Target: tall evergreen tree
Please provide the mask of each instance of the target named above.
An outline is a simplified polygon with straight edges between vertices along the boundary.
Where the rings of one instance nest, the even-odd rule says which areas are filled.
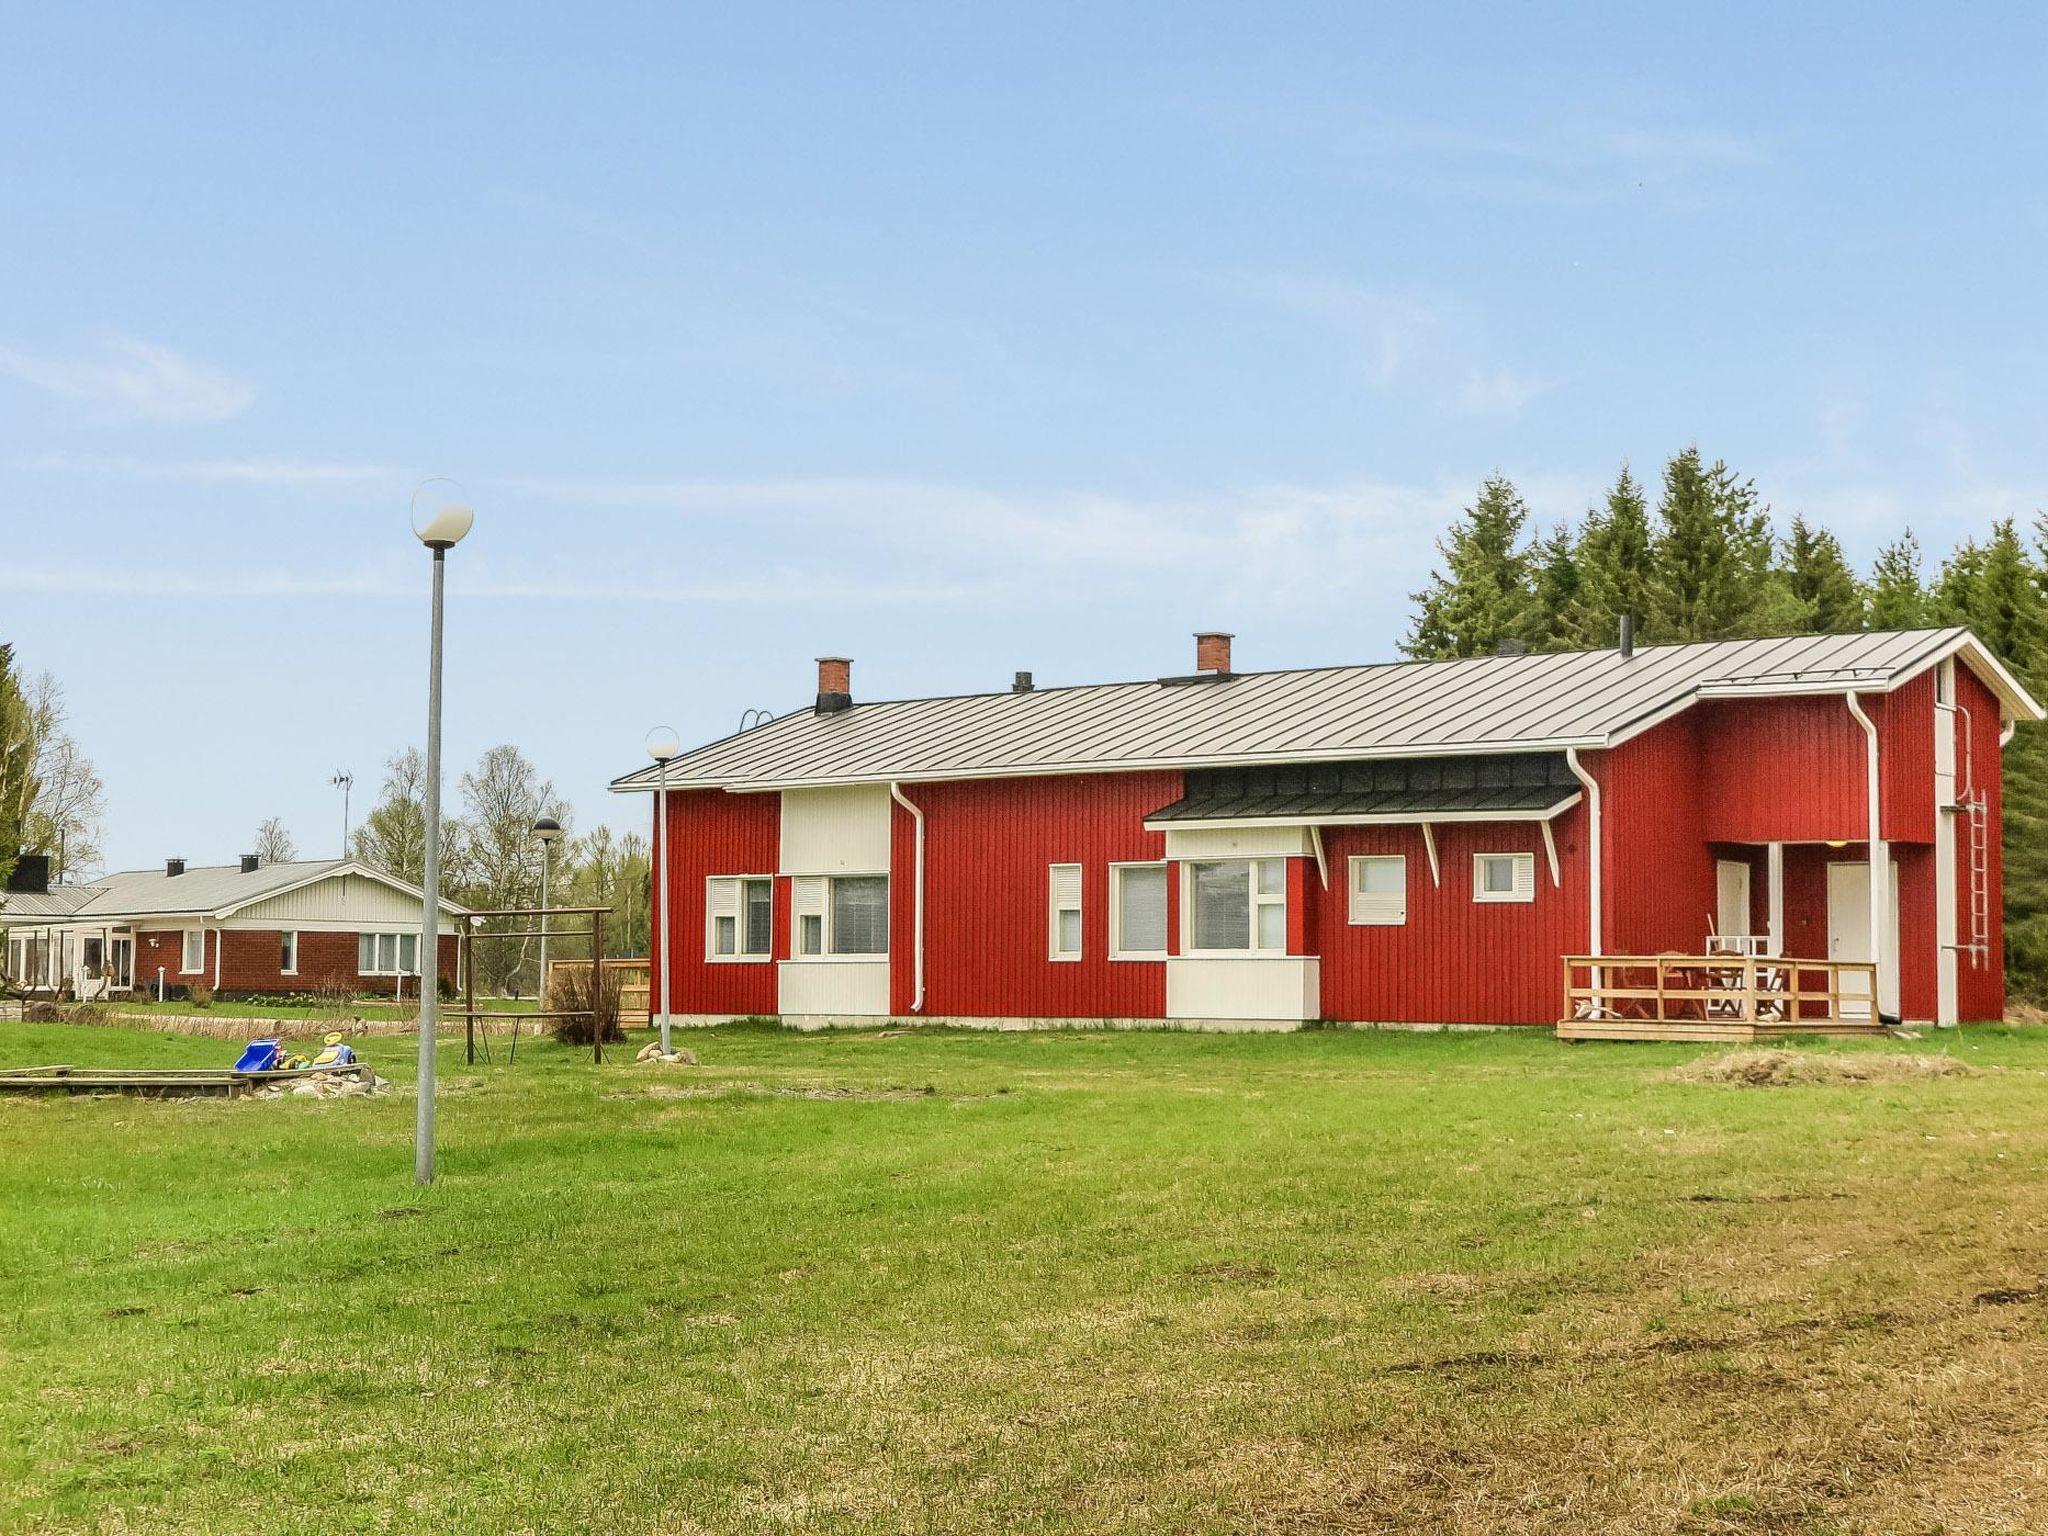
[[[1418,608],[1409,636],[1401,643],[1404,653],[1416,659],[1443,659],[1489,654],[1504,640],[1525,638],[1534,601],[1530,589],[1530,556],[1522,542],[1529,511],[1513,485],[1497,471],[1484,482],[1478,497],[1437,545],[1444,561],[1425,591],[1411,595]]]
[[[1532,598],[1523,638],[1535,649],[1562,649],[1572,645],[1573,616],[1580,606],[1583,583],[1579,542],[1568,527],[1560,526],[1538,543],[1533,559]]]
[[[1583,649],[1614,643],[1622,614],[1632,614],[1640,621],[1647,619],[1652,575],[1653,540],[1647,501],[1628,465],[1623,465],[1602,506],[1588,513],[1579,539],[1579,598],[1565,616],[1565,632],[1559,637],[1566,643]]]
[[[43,850],[27,848],[32,832],[33,809],[38,796],[39,780],[36,772],[37,746],[29,702],[14,664],[12,644],[0,643],[0,880],[11,872],[19,852]]]
[[[1869,589],[1868,625],[1875,630],[1911,629],[1925,626],[1932,621],[1932,604],[1923,580],[1919,544],[1909,528],[1898,539],[1881,550],[1873,566]]]
[[[1722,462],[1704,465],[1697,447],[1688,446],[1667,463],[1653,546],[1654,576],[1649,588],[1649,637],[1668,642],[1727,639],[1764,633],[1785,615],[1773,611],[1770,598],[1783,588],[1772,579],[1769,512],[1757,497],[1753,482],[1740,478]]]
[[[1812,528],[1802,516],[1794,515],[1783,548],[1783,564],[1779,573],[1794,605],[1791,617],[1796,628],[1819,633],[1843,633],[1863,629],[1867,616],[1867,594],[1849,566],[1836,536],[1828,530]]]

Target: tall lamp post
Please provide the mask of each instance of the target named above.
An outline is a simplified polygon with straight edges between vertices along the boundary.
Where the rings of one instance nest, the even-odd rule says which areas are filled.
[[[669,960],[670,944],[668,913],[668,870],[669,840],[666,807],[668,764],[680,751],[680,740],[673,727],[657,726],[646,738],[646,750],[659,766],[655,819],[656,853],[653,882],[655,889],[652,909],[653,921],[658,925],[657,950],[659,961],[660,1000],[659,1011],[660,1045],[664,1056],[671,1050],[671,990]]]
[[[432,479],[416,489],[412,501],[412,528],[432,555],[432,580],[424,827],[425,837],[422,934],[423,976],[431,971],[432,982],[419,988],[420,1013],[415,1181],[422,1186],[433,1182],[435,1163],[435,1060],[438,1005],[438,945],[441,896],[441,724],[445,554],[471,530],[474,511],[459,502],[440,500],[443,493],[454,489],[453,482]]]
[[[548,911],[551,904],[551,863],[552,847],[563,834],[559,820],[543,814],[533,825],[532,832],[541,845],[543,866],[540,887],[539,969],[540,979],[536,995],[543,1012],[547,1007],[546,996],[548,960]]]

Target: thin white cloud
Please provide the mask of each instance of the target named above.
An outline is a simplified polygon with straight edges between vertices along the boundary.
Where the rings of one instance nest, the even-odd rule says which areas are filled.
[[[119,456],[80,455],[52,452],[20,461],[37,470],[73,473],[107,473],[186,482],[304,488],[385,483],[402,484],[421,475],[396,466],[344,461],[295,460],[272,458],[223,458],[199,460],[158,460]]]
[[[218,424],[242,415],[255,400],[252,386],[216,368],[193,361],[166,347],[126,338],[107,342],[90,358],[62,359],[39,356],[14,347],[0,346],[0,377],[10,378],[60,400],[75,403],[111,418],[171,424]]]
[[[1448,413],[1511,418],[1540,396],[1558,387],[1563,379],[1537,377],[1485,358],[1480,324],[1455,306],[1407,293],[1392,292],[1349,281],[1290,273],[1245,274],[1237,281],[1243,292],[1320,326],[1340,344],[1353,371],[1368,386],[1380,392],[1398,392],[1429,401]]]

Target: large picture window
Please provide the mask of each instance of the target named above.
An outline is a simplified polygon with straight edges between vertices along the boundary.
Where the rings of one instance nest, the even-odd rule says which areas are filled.
[[[1186,864],[1187,878],[1189,949],[1193,953],[1285,954],[1287,930],[1285,859],[1198,861]]]
[[[1157,959],[1165,957],[1167,946],[1167,909],[1166,866],[1162,863],[1112,865],[1111,957],[1122,959]]]
[[[707,958],[714,961],[767,960],[773,953],[773,887],[771,877],[711,877],[707,882]]]

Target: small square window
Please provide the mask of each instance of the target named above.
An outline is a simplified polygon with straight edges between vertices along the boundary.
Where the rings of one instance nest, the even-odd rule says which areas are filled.
[[[1406,922],[1407,890],[1406,856],[1402,855],[1354,856],[1351,861],[1352,877],[1350,900],[1350,922],[1355,925],[1400,925]]]
[[[1474,900],[1478,902],[1509,903],[1533,902],[1534,888],[1534,853],[1482,853],[1474,856]]]

